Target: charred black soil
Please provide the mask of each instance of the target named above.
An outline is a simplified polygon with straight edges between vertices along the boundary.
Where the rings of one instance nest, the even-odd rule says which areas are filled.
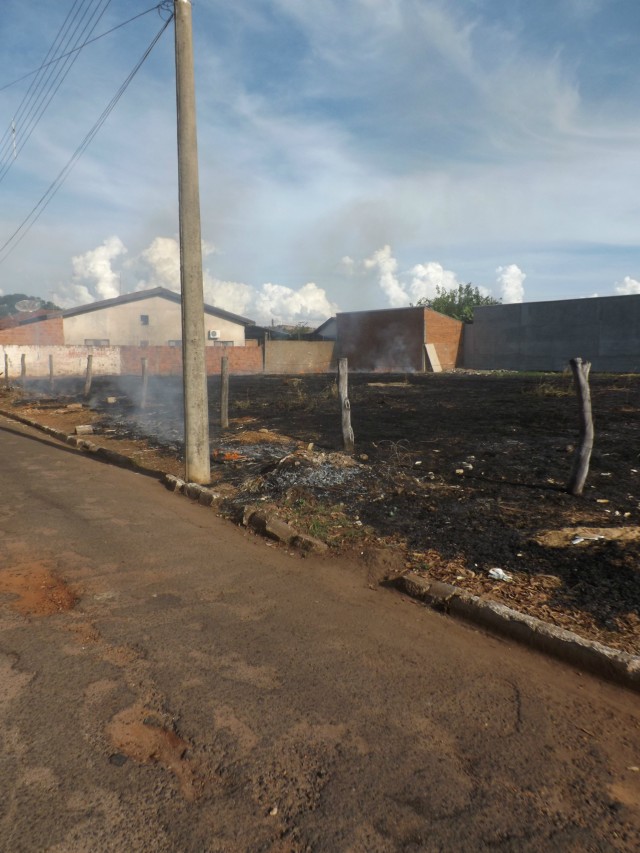
[[[340,417],[335,376],[235,376],[231,378],[230,429],[219,431],[219,381],[210,379],[212,483],[222,494],[219,511],[237,519],[247,504],[274,507],[287,520],[339,550],[351,549],[370,561],[375,578],[407,568],[441,579],[629,652],[640,653],[640,452],[639,447],[640,387],[637,375],[591,375],[591,389],[596,438],[585,494],[578,499],[565,493],[578,435],[578,409],[571,374],[453,373],[438,375],[351,375],[350,396],[357,454],[351,458],[341,453]],[[138,407],[139,378],[95,380],[90,412],[75,412],[76,423],[93,421],[97,443],[102,436],[126,450],[127,443],[144,444],[144,463],[171,471],[182,454],[180,383],[172,379],[152,381],[145,410]],[[64,403],[78,399],[78,380],[58,389],[56,402],[42,397],[36,384],[18,406],[36,420],[67,422]],[[490,578],[494,569],[502,569],[508,580]]]

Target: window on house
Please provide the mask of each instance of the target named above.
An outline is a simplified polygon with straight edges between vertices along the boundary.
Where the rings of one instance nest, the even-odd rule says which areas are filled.
[[[85,339],[84,345],[89,347],[100,346],[109,346],[110,344],[109,339]]]
[[[173,340],[168,340],[168,346],[173,347],[181,347],[182,343],[182,339],[175,339]]]
[[[141,325],[146,326],[150,325],[149,324],[149,315],[144,314],[140,314],[140,321]]]
[[[233,347],[234,345],[234,341],[214,341],[214,346],[217,347]]]
[[[149,346],[149,341],[147,340],[140,340],[140,346],[141,348],[145,348]]]

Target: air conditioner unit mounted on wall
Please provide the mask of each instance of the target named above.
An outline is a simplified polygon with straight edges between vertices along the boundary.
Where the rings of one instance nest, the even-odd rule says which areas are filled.
[[[207,336],[209,340],[215,340],[219,339],[220,335],[220,331],[216,330],[209,330]]]

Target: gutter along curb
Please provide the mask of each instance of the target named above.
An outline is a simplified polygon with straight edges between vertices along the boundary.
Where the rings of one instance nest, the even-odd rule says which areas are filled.
[[[434,609],[460,618],[496,633],[522,643],[576,667],[640,692],[640,656],[623,652],[598,642],[585,639],[565,629],[560,628],[491,600],[471,594],[458,587],[429,579],[409,570],[394,581],[394,586],[414,599],[420,600]],[[107,462],[153,475],[163,482],[166,487],[206,506],[212,506],[221,496],[205,486],[186,482],[175,476],[144,467],[125,455],[106,449],[75,435],[68,435],[64,432],[0,408],[1,415],[41,431],[81,451],[90,453]],[[247,506],[241,523],[255,532],[308,553],[325,553],[329,548],[317,539],[298,532],[274,515],[267,515]]]
[[[80,436],[70,435],[65,432],[43,424],[10,411],[0,409],[0,415],[28,426],[37,429],[58,440],[79,450],[90,453],[108,462],[124,467],[155,475],[159,480],[163,477],[162,473],[139,464],[128,456],[98,445]]]
[[[394,583],[400,590],[437,610],[456,616],[522,643],[581,669],[621,684],[640,693],[640,656],[629,654],[595,641],[587,640],[565,629],[557,627],[488,599],[481,598],[458,587],[426,578],[410,571],[399,577]]]
[[[139,464],[128,456],[103,447],[76,435],[69,435],[65,432],[43,424],[12,412],[0,409],[1,415],[43,432],[58,440],[83,452],[89,453],[107,462],[153,476],[164,483],[169,490],[180,493],[204,506],[211,507],[221,498],[221,494],[206,486],[188,482],[172,475]],[[323,542],[307,534],[301,533],[274,514],[266,514],[248,506],[243,513],[242,524],[263,536],[295,548],[304,554],[322,554],[328,551],[328,546]]]

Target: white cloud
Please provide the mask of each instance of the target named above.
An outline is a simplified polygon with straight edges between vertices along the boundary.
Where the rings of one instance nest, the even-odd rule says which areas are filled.
[[[72,257],[73,278],[75,283],[85,283],[93,287],[98,298],[105,299],[117,297],[120,292],[120,285],[119,276],[112,268],[112,262],[127,251],[121,240],[116,236],[111,236],[104,241],[102,245],[81,255]]]
[[[412,279],[409,287],[414,303],[423,298],[431,299],[436,295],[436,287],[448,290],[457,288],[459,283],[455,273],[444,269],[440,263],[434,262],[415,265],[411,270]]]
[[[616,283],[615,288],[616,294],[623,295],[640,294],[640,281],[634,279],[629,276],[625,276],[622,282]]]
[[[254,289],[250,286],[241,282],[220,280],[205,270],[203,274],[203,281],[204,301],[209,304],[231,312],[244,316],[252,304],[255,293]]]
[[[324,289],[311,282],[295,289],[272,283],[265,283],[258,289],[242,282],[220,279],[203,265],[203,293],[205,303],[266,323],[272,323],[321,322],[336,312],[338,306],[330,301]],[[99,247],[72,259],[74,274],[71,282],[52,295],[53,300],[62,307],[72,307],[119,295],[120,274],[112,268],[112,262],[128,252],[118,237],[110,237]],[[122,267],[136,276],[135,292],[157,287],[162,287],[180,293],[180,256],[178,240],[172,237],[156,237],[138,256],[128,259]],[[216,248],[206,242],[203,246],[204,259],[216,252]]]
[[[73,273],[71,282],[59,285],[60,290],[52,294],[53,301],[62,307],[71,307],[120,296],[120,275],[113,270],[112,263],[128,251],[118,236],[111,236],[96,248],[72,257],[71,262]]]
[[[506,266],[499,266],[496,270],[498,277],[497,282],[500,287],[502,300],[505,303],[519,303],[523,302],[524,296],[524,287],[523,285],[526,274],[515,264],[510,264]]]
[[[269,283],[263,284],[255,300],[255,306],[259,321],[263,323],[270,323],[272,319],[280,323],[290,323],[294,322],[326,319],[336,312],[337,306],[329,301],[325,290],[310,282],[296,290],[280,285]]]
[[[156,237],[148,247],[142,252],[138,261],[142,266],[142,276],[135,289],[140,290],[149,289],[160,286],[178,292],[180,291],[180,255],[178,241],[174,238]]]

